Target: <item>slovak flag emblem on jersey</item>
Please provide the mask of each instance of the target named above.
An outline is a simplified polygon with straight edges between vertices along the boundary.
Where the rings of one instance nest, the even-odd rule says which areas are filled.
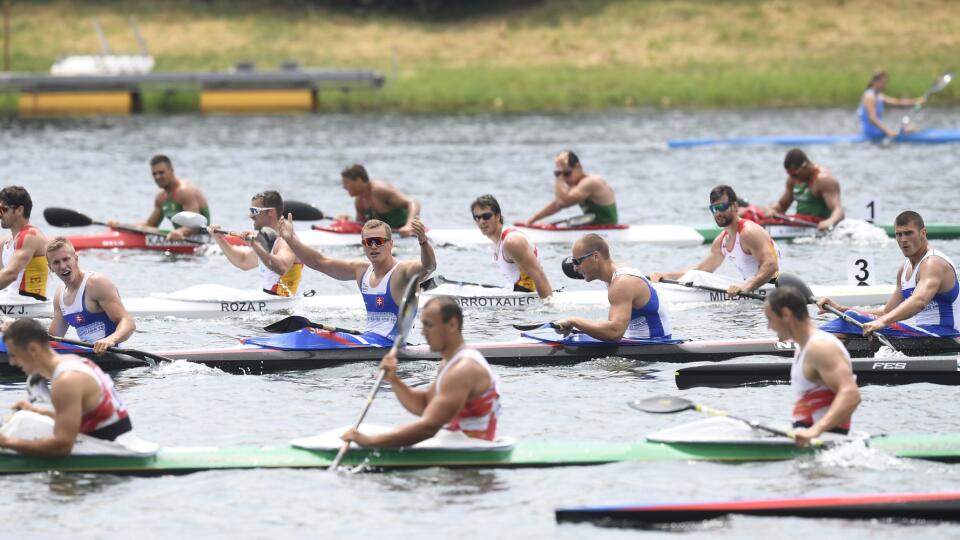
[[[76,326],[80,326],[84,324],[84,317],[82,313],[79,313],[75,314],[75,320]]]
[[[376,299],[376,306],[381,309],[384,307],[385,303],[384,297],[382,296],[377,296]]]

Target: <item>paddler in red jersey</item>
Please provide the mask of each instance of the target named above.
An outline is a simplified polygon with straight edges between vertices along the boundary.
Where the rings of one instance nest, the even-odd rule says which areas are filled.
[[[815,223],[818,230],[828,230],[845,218],[840,195],[840,186],[835,176],[823,166],[812,163],[801,149],[792,149],[785,155],[784,166],[787,176],[785,190],[777,202],[765,209],[750,207],[739,209],[742,218],[758,221],[769,218],[775,219],[785,213],[796,200],[797,213],[786,217],[810,223]]]
[[[462,335],[463,314],[460,307],[451,296],[439,296],[432,299],[425,305],[421,314],[422,332],[428,343],[431,351],[440,353],[441,360],[435,380],[425,389],[411,389],[397,375],[397,358],[394,352],[383,358],[380,367],[386,371],[386,377],[399,401],[408,411],[421,417],[416,421],[379,435],[368,435],[356,429],[349,429],[342,437],[344,441],[351,441],[365,447],[395,447],[410,446],[430,438],[443,429],[461,432],[470,437],[491,441],[495,439],[500,407],[499,380],[480,351],[466,345]]]
[[[811,441],[827,431],[844,434],[849,432],[852,416],[861,400],[848,351],[835,336],[817,328],[810,319],[807,309],[807,301],[795,287],[781,286],[767,295],[764,308],[769,328],[775,331],[779,340],[794,340],[797,345],[791,369],[791,386],[796,399],[793,411],[793,421],[796,444],[800,447],[808,446]]]

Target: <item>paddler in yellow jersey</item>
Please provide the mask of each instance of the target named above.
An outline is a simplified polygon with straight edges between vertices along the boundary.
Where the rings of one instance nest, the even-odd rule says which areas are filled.
[[[785,189],[778,202],[765,209],[763,217],[775,217],[786,212],[795,200],[797,204],[795,219],[816,223],[817,230],[828,230],[844,219],[844,212],[841,200],[839,183],[834,175],[824,167],[811,162],[801,149],[792,149],[787,152],[783,163],[787,176]]]
[[[387,224],[402,237],[408,237],[414,234],[413,221],[419,218],[420,204],[391,184],[380,180],[371,180],[364,166],[357,163],[346,168],[341,172],[342,186],[355,201],[356,221],[362,224],[372,219],[377,219]],[[349,216],[338,216],[338,219],[349,219]]]
[[[555,198],[525,222],[529,226],[540,220],[573,205],[579,205],[584,215],[593,215],[592,219],[582,224],[599,225],[614,225],[619,223],[615,195],[613,189],[603,177],[585,172],[579,158],[574,152],[566,150],[555,157],[554,182]]]
[[[802,447],[807,446],[811,440],[828,431],[847,434],[850,428],[852,416],[861,400],[848,351],[835,336],[817,328],[809,317],[807,301],[801,292],[792,287],[782,286],[771,292],[766,298],[764,309],[769,328],[775,331],[779,340],[794,340],[797,345],[791,370],[791,385],[795,398],[793,418],[796,445]]]
[[[284,297],[296,296],[301,281],[303,265],[283,238],[272,235],[274,239],[272,246],[265,246],[256,240],[259,232],[265,228],[271,229],[276,233],[283,214],[283,199],[277,191],[268,190],[252,196],[249,212],[255,232],[248,232],[243,235],[248,246],[236,246],[227,241],[224,234],[217,234],[221,229],[220,225],[210,225],[207,229],[233,265],[243,270],[258,268],[261,276],[261,287],[266,293]]]
[[[48,271],[46,257],[47,238],[39,229],[30,224],[29,220],[32,209],[32,200],[26,189],[20,186],[8,186],[0,190],[0,225],[11,232],[11,237],[3,243],[2,250],[0,276],[0,289],[5,289],[6,294],[24,296],[43,301],[47,299],[47,285]]]
[[[471,203],[472,216],[479,230],[495,244],[494,258],[506,279],[508,287],[515,291],[526,292],[537,292],[541,299],[546,299],[552,296],[552,288],[542,266],[537,247],[523,232],[511,227],[505,228],[500,206],[496,198],[489,194],[479,197]]]

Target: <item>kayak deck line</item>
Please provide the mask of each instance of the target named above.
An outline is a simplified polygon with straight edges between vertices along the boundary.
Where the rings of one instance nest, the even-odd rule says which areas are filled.
[[[732,146],[777,145],[804,146],[811,145],[824,144],[880,143],[880,140],[871,139],[861,134],[852,134],[848,135],[781,135],[720,138],[680,139],[668,140],[667,144],[668,148],[689,148],[724,145]],[[928,129],[917,132],[900,134],[890,142],[900,144],[943,144],[960,142],[960,129]]]

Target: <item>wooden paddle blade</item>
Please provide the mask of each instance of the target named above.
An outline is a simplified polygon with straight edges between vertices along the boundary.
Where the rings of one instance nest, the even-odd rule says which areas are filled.
[[[295,316],[290,316],[263,327],[263,330],[270,333],[285,333],[294,332],[306,328],[314,326],[314,323],[305,317],[293,315]]]
[[[644,399],[634,400],[628,403],[630,407],[640,411],[659,414],[679,412],[696,408],[695,404],[689,400],[673,396],[662,395]]]
[[[88,226],[94,224],[93,220],[87,216],[81,213],[71,209],[56,207],[50,207],[43,210],[43,214],[46,221],[51,225],[57,227],[75,227]]]
[[[176,226],[197,229],[205,229],[208,225],[206,217],[199,213],[188,211],[183,211],[172,216],[171,220]]]
[[[292,214],[295,221],[313,221],[322,220],[326,217],[322,211],[314,206],[304,202],[292,200],[286,200],[284,203],[284,216],[288,214]]]
[[[813,298],[812,290],[798,277],[792,274],[786,273],[781,273],[777,279],[776,284],[777,287],[791,287],[797,289],[808,301]]]

